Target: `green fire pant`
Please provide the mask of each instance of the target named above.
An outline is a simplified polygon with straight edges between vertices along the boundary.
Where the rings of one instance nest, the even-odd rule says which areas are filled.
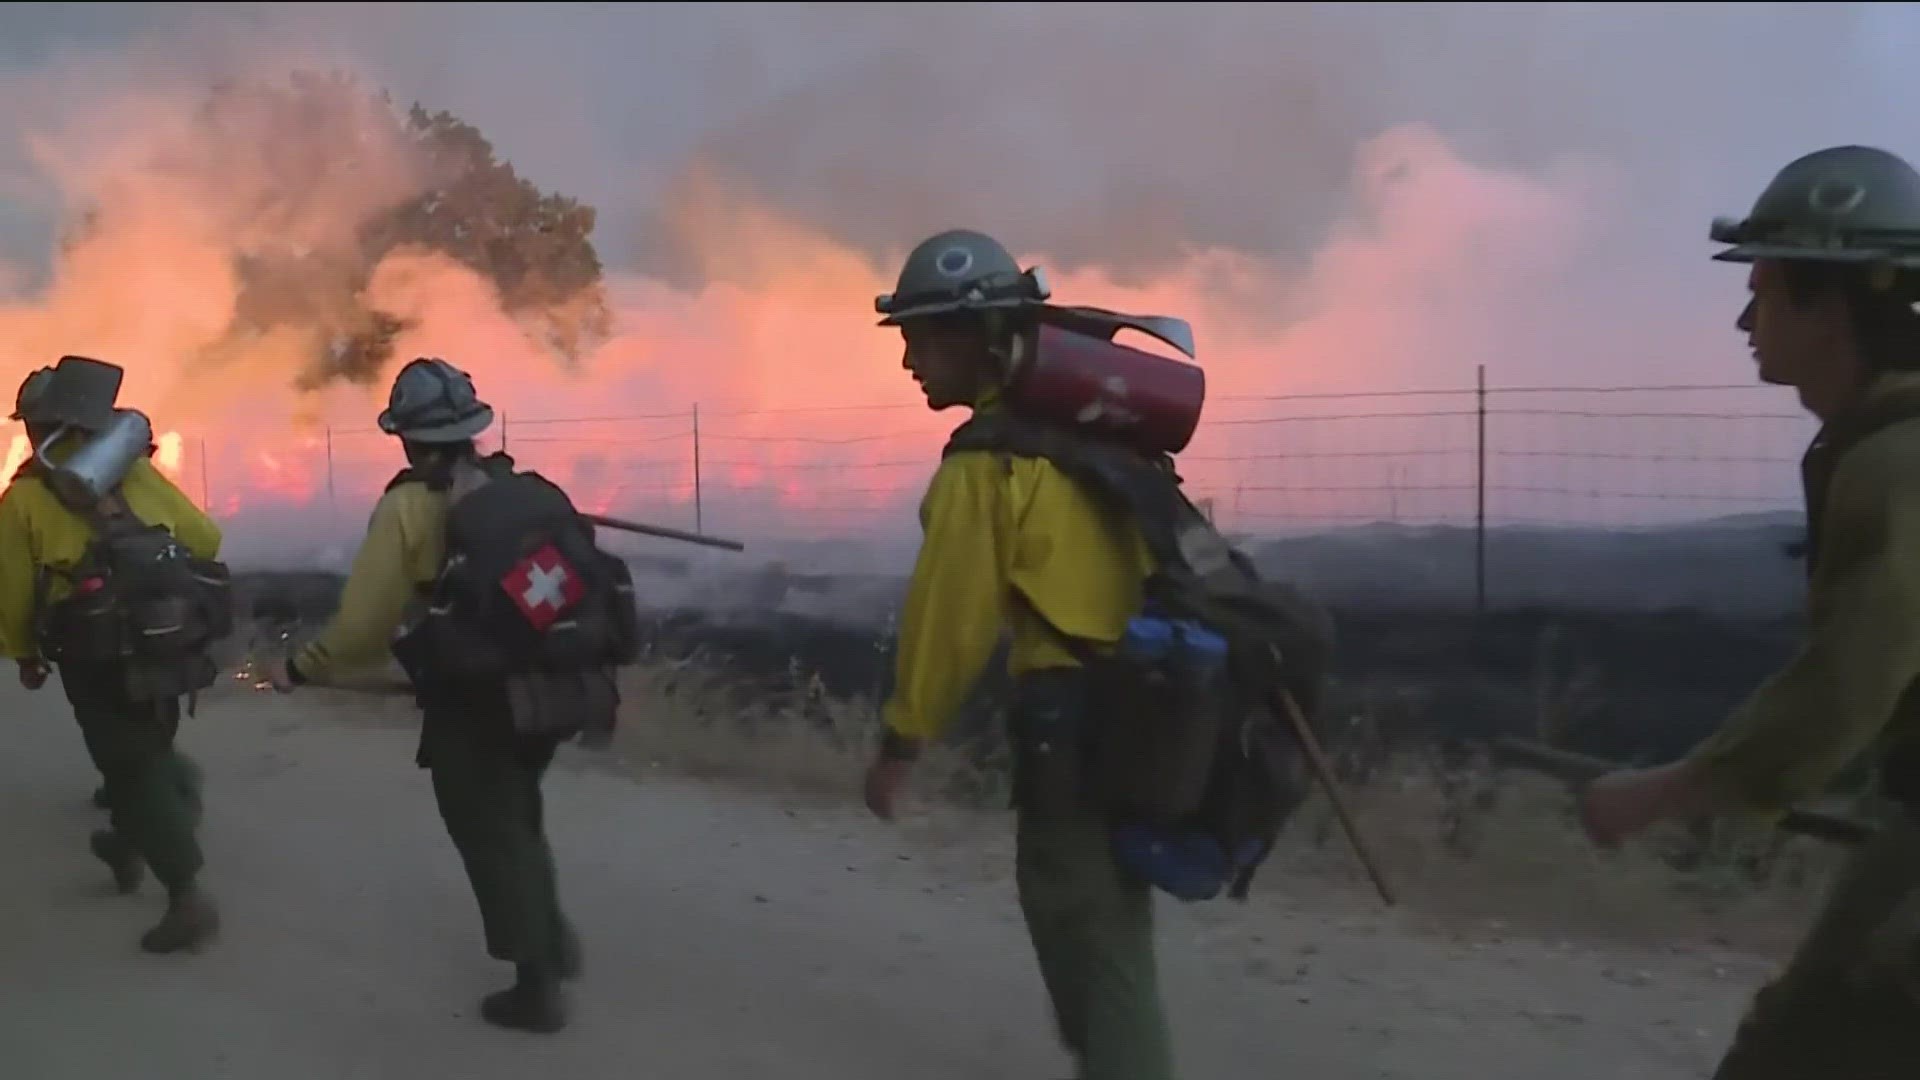
[[[101,758],[96,740],[88,736],[85,727],[81,727],[83,742],[90,761],[101,778],[101,786],[104,788],[108,772],[108,768]],[[76,724],[79,719],[76,715]]]
[[[1879,835],[1854,855],[1840,876],[1818,918],[1782,974],[1756,995],[1714,1077],[1718,1080],[1911,1080],[1920,1074],[1920,820],[1907,811],[1894,810],[1885,815]]]
[[[488,954],[542,976],[559,977],[564,967],[568,930],[559,903],[554,863],[545,832],[541,782],[556,750],[553,740],[501,740],[468,737],[443,725],[425,756],[440,814],[463,863],[478,905]]]
[[[202,813],[202,781],[199,768],[174,746],[181,712],[178,698],[136,704],[128,700],[118,672],[64,664],[59,675],[90,754],[104,780],[112,829],[148,866],[171,895],[192,887],[204,861],[196,836]]]
[[[1074,755],[1056,751],[1077,741],[1082,722],[1078,678],[1049,674],[1024,680],[1015,705],[1011,728],[1016,755],[1015,803],[1018,816],[1016,866],[1018,898],[1062,1041],[1079,1063],[1079,1080],[1173,1080],[1171,1042],[1160,996],[1150,886],[1124,873],[1113,858],[1105,819],[1081,801]]]

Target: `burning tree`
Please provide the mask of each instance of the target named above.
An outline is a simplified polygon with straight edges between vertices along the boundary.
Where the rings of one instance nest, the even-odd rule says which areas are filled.
[[[295,71],[281,81],[254,79],[215,84],[185,123],[156,136],[140,172],[139,198],[128,184],[101,183],[68,243],[78,243],[128,216],[150,211],[151,191],[164,190],[170,209],[190,207],[195,238],[227,249],[239,287],[232,322],[208,361],[242,354],[261,334],[299,334],[308,358],[296,384],[310,389],[339,378],[364,384],[379,379],[408,320],[378,307],[368,292],[376,270],[391,254],[434,252],[471,269],[494,288],[501,308],[551,353],[569,363],[607,334],[610,323],[599,260],[591,239],[597,212],[573,197],[541,191],[502,159],[479,130],[446,111],[395,107],[388,92],[368,89],[350,74]]]

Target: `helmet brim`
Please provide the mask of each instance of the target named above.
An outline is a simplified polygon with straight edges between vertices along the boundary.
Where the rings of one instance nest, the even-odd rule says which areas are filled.
[[[1736,263],[1750,263],[1758,259],[1768,259],[1863,264],[1889,261],[1887,252],[1876,250],[1852,250],[1788,244],[1774,244],[1757,242],[1736,245],[1712,256],[1713,261]]]
[[[445,424],[402,429],[393,422],[390,410],[383,410],[376,420],[382,431],[410,442],[425,444],[441,444],[462,442],[471,439],[490,427],[494,419],[494,410],[489,406],[481,405],[478,411],[460,420]]]
[[[1041,303],[1025,298],[1005,298],[973,301],[959,299],[938,301],[914,305],[887,314],[874,325],[883,327],[899,325],[903,322],[963,312],[1012,309],[1026,307],[1039,307]]]

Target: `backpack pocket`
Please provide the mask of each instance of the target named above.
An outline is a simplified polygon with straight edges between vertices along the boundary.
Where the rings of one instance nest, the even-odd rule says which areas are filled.
[[[202,607],[202,616],[206,632],[211,640],[223,639],[234,632],[234,606],[231,571],[222,561],[196,558],[188,558],[187,569],[197,584]]]
[[[124,627],[120,607],[103,577],[89,576],[75,582],[71,592],[47,609],[38,629],[41,651],[46,658],[56,663],[88,665],[112,662],[121,657],[125,646]]]
[[[176,658],[156,659],[133,656],[122,663],[122,676],[127,699],[135,703],[172,699],[206,689],[218,680],[218,667],[209,655],[198,653]]]
[[[602,670],[586,669],[560,672],[533,671],[513,674],[506,679],[505,687],[514,731],[518,735],[564,741],[578,735],[584,728],[609,729],[613,726],[609,714],[618,707],[617,690],[609,674]]]
[[[1242,838],[1231,844],[1208,832],[1197,829],[1175,829],[1124,823],[1109,830],[1115,861],[1124,871],[1183,902],[1211,901],[1234,887],[1241,877],[1265,858],[1269,842],[1256,838]]]
[[[1189,819],[1206,798],[1231,697],[1227,683],[1225,640],[1196,624],[1148,615],[1133,619],[1116,651],[1089,661],[1092,727],[1090,735],[1090,781],[1096,800],[1115,820],[1134,824],[1172,827]]]

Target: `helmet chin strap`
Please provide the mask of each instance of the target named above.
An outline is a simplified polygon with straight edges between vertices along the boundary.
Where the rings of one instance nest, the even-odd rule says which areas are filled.
[[[475,451],[472,442],[445,444],[422,443],[402,438],[402,443],[407,460],[432,490],[445,490],[451,485],[456,467],[462,460],[473,455]]]
[[[1031,342],[1023,331],[1024,327],[1005,310],[993,309],[982,312],[985,331],[987,352],[993,360],[998,388],[1004,388],[1016,378],[1030,357]]]

